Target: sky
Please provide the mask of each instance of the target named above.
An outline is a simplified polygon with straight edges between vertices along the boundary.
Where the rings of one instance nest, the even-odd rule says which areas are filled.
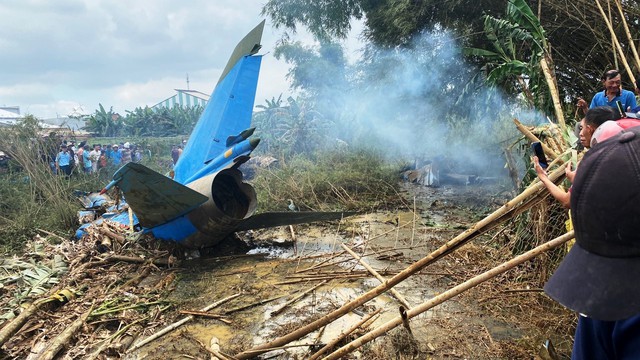
[[[266,0],[194,0],[184,1],[154,0],[1,0],[0,6],[0,106],[19,106],[22,115],[31,114],[39,118],[63,117],[72,114],[91,114],[101,105],[122,114],[137,107],[151,106],[175,94],[174,89],[186,89],[188,76],[190,89],[210,94],[237,42],[266,17],[259,15]],[[260,54],[264,54],[255,104],[263,104],[265,100],[284,94],[284,99],[291,93],[286,77],[288,66],[284,61],[275,59],[272,54],[283,29],[275,29],[267,18]],[[355,29],[345,44],[354,55],[358,48],[358,33]],[[311,46],[313,40],[308,34],[299,33],[293,38]]]

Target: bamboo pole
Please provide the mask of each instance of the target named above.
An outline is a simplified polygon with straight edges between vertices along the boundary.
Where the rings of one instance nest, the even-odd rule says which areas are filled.
[[[285,296],[286,295],[277,295],[279,296],[272,297],[264,300],[260,300],[256,302],[246,305],[240,306],[226,311],[222,314],[227,315],[236,312],[244,310],[257,306],[263,305],[281,298]]]
[[[611,34],[613,42],[619,54],[625,68],[634,85],[636,80],[623,52],[623,50],[620,44],[612,26],[604,10],[601,5],[599,0],[595,0],[599,10]]]
[[[412,309],[408,310],[406,314],[408,319],[412,318],[490,279],[511,269],[516,266],[534,258],[542,253],[557,247],[574,238],[573,230],[569,232],[499,265],[454,287],[449,290],[444,292],[428,301],[421,304]],[[346,345],[324,358],[324,360],[329,360],[338,359],[374,339],[384,334],[402,323],[402,317],[396,317],[359,338]]]
[[[148,337],[133,345],[126,353],[129,353],[164,335],[169,332],[188,322],[195,317],[191,315],[173,323],[154,334]],[[199,311],[205,312],[210,310],[228,301],[238,297],[242,295],[242,293],[238,293],[225,298],[206,306]]]
[[[308,360],[315,360],[319,358],[326,352],[336,346],[336,345],[350,334],[367,322],[379,313],[383,309],[379,308],[373,312],[369,314],[363,318],[359,322],[355,324],[350,328],[343,332],[338,336],[334,339],[329,342],[323,347],[311,356]]]
[[[326,280],[304,291],[285,303],[284,305],[277,309],[271,312],[270,314],[272,317],[277,315],[280,313],[289,306],[295,302],[302,298],[309,293],[315,290],[321,286],[326,284],[329,280]]]
[[[350,254],[366,269],[382,283],[383,283],[387,280],[382,276],[374,269],[364,261],[361,257],[348,247],[341,243],[342,248]],[[390,291],[397,300],[403,305],[407,308],[411,308],[406,299],[395,289],[391,288]]]
[[[518,119],[514,118],[513,121],[519,131],[525,135],[530,141],[535,142],[540,142],[545,153],[552,161],[560,156],[536,136],[520,122]]]
[[[103,260],[110,262],[118,262],[123,261],[121,262],[138,263],[144,263],[150,260],[139,257],[131,256],[115,255],[111,255]],[[152,262],[154,265],[161,266],[170,266],[176,263],[168,258],[166,259],[153,259]]]
[[[35,301],[10,322],[6,325],[0,330],[0,346],[1,346],[12,337],[15,333],[19,331],[22,327],[35,312],[43,305],[49,302],[56,300],[55,298],[49,297],[48,298],[40,299]]]
[[[243,351],[235,356],[239,359],[248,359],[268,351],[267,349],[284,345],[300,338],[321,327],[330,323],[363,304],[385,292],[418,271],[461,246],[470,240],[498,224],[500,220],[514,210],[517,210],[517,206],[531,197],[536,196],[546,189],[542,182],[535,180],[527,189],[488,216],[425,257],[414,263],[393,277],[359,297],[354,299],[328,314],[288,334],[264,344],[259,345],[249,350]],[[548,175],[552,182],[565,174],[564,166],[560,166]]]
[[[57,354],[67,343],[72,337],[82,326],[93,311],[94,305],[92,305],[88,311],[87,311],[78,318],[72,322],[72,324],[60,333],[57,337],[53,339],[51,343],[47,348],[38,358],[38,360],[50,360],[54,359]]]
[[[636,69],[640,69],[640,56],[639,56],[632,36],[630,32],[622,6],[621,1],[619,0],[615,0],[618,9],[624,26],[625,33],[627,37],[628,43],[633,53],[636,67]],[[633,81],[635,87],[635,81],[631,80]]]
[[[555,77],[547,59],[550,55],[545,51],[540,61],[540,64],[552,98],[553,103],[556,116],[557,117],[559,126],[564,130],[566,126],[561,104],[559,94],[556,83]]]

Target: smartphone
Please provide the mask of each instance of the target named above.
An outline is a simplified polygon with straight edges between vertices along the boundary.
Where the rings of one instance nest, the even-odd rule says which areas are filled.
[[[542,144],[539,142],[533,142],[531,145],[532,150],[533,154],[537,157],[540,165],[544,170],[548,167],[548,163],[542,147]]]
[[[626,116],[626,112],[620,100],[616,101],[616,105],[619,113],[620,114],[620,118],[625,118]]]

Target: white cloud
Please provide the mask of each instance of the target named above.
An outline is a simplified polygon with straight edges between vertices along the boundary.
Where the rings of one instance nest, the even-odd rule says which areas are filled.
[[[55,0],[3,0],[0,4],[0,52],[2,56],[2,77],[0,85],[0,104],[21,107],[22,114],[28,112],[40,117],[48,117],[67,113],[70,107],[82,105],[86,112],[94,112],[99,103],[118,111],[131,110],[137,106],[152,105],[171,95],[174,88],[186,88],[186,73],[190,76],[191,88],[207,93],[211,91],[237,42],[264,18],[260,14],[264,0],[229,0],[177,2],[168,0]],[[280,33],[267,23],[263,37],[263,62],[255,104],[263,103],[265,99],[289,92],[286,78],[287,64],[274,59],[271,54]],[[296,38],[308,43],[311,38],[308,34],[299,33]]]

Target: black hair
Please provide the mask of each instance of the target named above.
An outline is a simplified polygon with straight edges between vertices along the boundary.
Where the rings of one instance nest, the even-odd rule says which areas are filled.
[[[616,76],[620,75],[620,74],[619,70],[617,70],[613,69],[615,70],[610,70],[606,71],[602,77],[603,82],[604,81],[615,78]]]
[[[607,106],[600,106],[589,109],[585,115],[585,123],[593,126],[596,128],[606,121],[609,120],[616,120],[620,119],[620,115],[613,107]]]

